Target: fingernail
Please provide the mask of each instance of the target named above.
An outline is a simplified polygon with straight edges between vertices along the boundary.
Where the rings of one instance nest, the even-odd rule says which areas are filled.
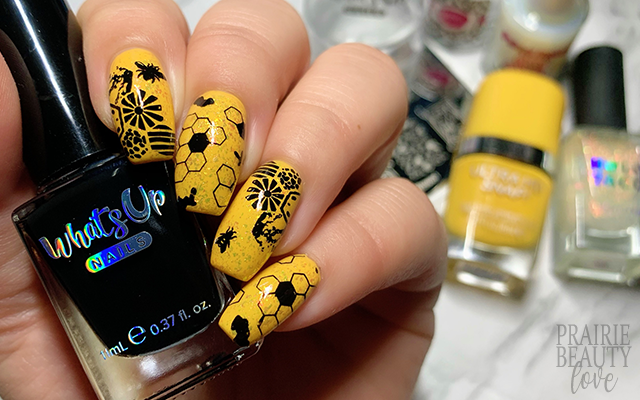
[[[243,281],[249,280],[266,262],[277,245],[295,209],[301,194],[301,179],[298,173],[289,165],[281,161],[270,161],[254,172],[245,183],[228,209],[217,231],[211,253],[211,263],[214,268]]]
[[[178,143],[175,174],[176,190],[179,204],[183,204],[188,211],[214,215],[221,215],[227,207],[235,188],[242,162],[244,147],[244,121],[245,109],[239,99],[232,95],[221,91],[209,91],[200,96],[190,108],[184,123]]]
[[[223,313],[219,321],[219,325],[226,334],[240,346],[249,346],[268,334],[287,319],[309,296],[320,280],[319,270],[316,263],[306,255],[300,254],[287,257],[266,268],[253,278],[235,297]]]
[[[112,118],[121,143],[130,161],[136,164],[159,161],[172,160],[174,152],[174,138],[175,126],[172,99],[168,83],[165,75],[158,59],[153,53],[142,49],[132,49],[119,54],[112,63],[111,68],[109,91]]]

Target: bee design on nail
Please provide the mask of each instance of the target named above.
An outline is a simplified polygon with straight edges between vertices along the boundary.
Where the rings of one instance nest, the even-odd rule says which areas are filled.
[[[150,81],[154,84],[156,80],[167,80],[163,74],[160,70],[160,67],[155,65],[151,63],[146,64],[136,61],[135,64],[138,68],[136,72],[138,72],[138,77],[142,77],[146,81]]]
[[[228,228],[226,232],[223,233],[216,239],[214,243],[219,247],[221,253],[224,253],[230,245],[231,240],[232,240],[237,238],[236,233],[236,231],[232,228]]]
[[[133,53],[125,52],[118,56],[112,65],[109,83],[109,95],[112,118],[116,132],[130,161],[136,164],[157,161],[164,161],[172,159],[175,151],[175,134],[173,113],[168,85],[159,63],[152,54],[145,51],[135,51]]]

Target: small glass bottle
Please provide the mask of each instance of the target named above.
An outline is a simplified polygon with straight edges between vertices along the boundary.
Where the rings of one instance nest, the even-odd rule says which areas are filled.
[[[89,100],[80,28],[73,14],[63,0],[0,0],[0,50],[16,82],[21,102],[24,163],[38,191],[37,196],[15,210],[12,217],[63,327],[99,399],[104,400],[168,399],[219,373],[256,352],[260,344],[240,347],[228,338],[216,323],[223,309],[235,295],[224,275],[211,269],[204,239],[194,217],[177,204],[172,161],[132,165],[121,152],[115,138],[98,119]]]
[[[522,68],[546,74],[552,77],[557,77],[565,64],[567,51],[587,17],[589,9],[588,0],[502,0],[502,5],[489,47],[483,59],[483,67],[487,72],[502,68]]]
[[[463,129],[461,142],[453,162],[449,180],[450,192],[444,219],[449,235],[449,278],[465,284],[497,292],[506,296],[517,296],[523,294],[533,264],[552,189],[551,171],[552,161],[557,149],[564,104],[564,96],[558,83],[542,75],[524,70],[507,69],[491,73],[483,82],[474,99]]]
[[[408,81],[412,79],[421,49],[419,30],[422,20],[422,11],[421,0],[303,0],[302,7],[302,12],[309,31],[314,58],[330,47],[342,43],[356,42],[367,44],[380,50],[394,59]]]
[[[609,47],[597,47],[585,51],[577,57],[574,66],[573,83],[577,126],[575,131],[563,138],[559,161],[557,188],[554,198],[555,218],[554,240],[555,272],[561,276],[634,285],[640,278],[640,137],[626,133],[626,121],[622,54],[619,50]]]
[[[423,34],[427,37],[432,38],[447,48],[454,50],[467,49],[478,45],[482,39],[492,10],[492,0],[425,0],[428,4]]]

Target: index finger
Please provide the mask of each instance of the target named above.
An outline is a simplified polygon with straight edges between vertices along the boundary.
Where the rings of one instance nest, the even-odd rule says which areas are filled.
[[[174,152],[176,111],[180,116],[184,85],[184,64],[187,40],[189,35],[186,23],[177,5],[171,0],[117,0],[113,1],[89,0],[79,9],[78,18],[83,28],[84,48],[91,99],[97,114],[105,125],[116,133],[131,162],[136,164],[150,162],[172,160]]]

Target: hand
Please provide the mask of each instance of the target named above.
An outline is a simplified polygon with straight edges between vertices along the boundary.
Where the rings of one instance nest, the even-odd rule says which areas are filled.
[[[409,398],[434,332],[434,308],[446,264],[446,238],[443,226],[425,194],[406,180],[379,178],[393,149],[407,113],[405,80],[391,59],[376,50],[359,44],[339,45],[322,54],[309,69],[309,44],[302,20],[284,0],[222,0],[204,15],[191,37],[178,7],[171,0],[86,1],[78,15],[84,33],[84,48],[92,103],[101,120],[115,132],[116,127],[110,111],[110,66],[118,54],[133,48],[143,48],[157,57],[171,92],[176,122],[179,127],[193,102],[207,90],[224,91],[238,97],[246,109],[244,162],[238,180],[244,182],[255,169],[269,160],[282,160],[294,167],[304,181],[304,193],[273,256],[304,253],[316,262],[323,277],[312,296],[273,334],[268,336],[258,354],[241,365],[187,394],[187,398],[306,398],[384,399]],[[12,210],[36,194],[21,160],[20,112],[17,91],[5,62],[0,62],[0,133],[4,149],[0,164],[0,335],[0,395],[4,400],[89,399],[96,398],[10,220]]]

